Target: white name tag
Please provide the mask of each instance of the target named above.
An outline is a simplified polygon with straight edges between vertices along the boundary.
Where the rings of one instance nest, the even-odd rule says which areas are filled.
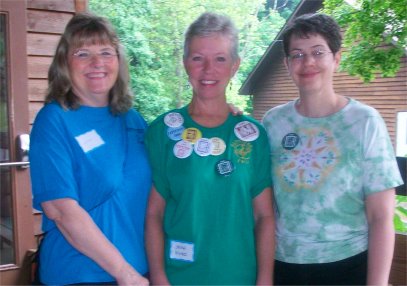
[[[81,135],[75,137],[75,138],[85,153],[86,153],[106,143],[103,140],[95,130],[91,130],[91,131],[85,133]]]
[[[181,260],[191,262],[195,261],[194,260],[194,244],[192,243],[177,241],[171,240],[170,243],[170,259]]]

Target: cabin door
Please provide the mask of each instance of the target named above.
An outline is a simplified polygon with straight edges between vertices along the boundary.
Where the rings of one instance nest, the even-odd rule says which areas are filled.
[[[29,172],[28,151],[29,140],[28,135],[30,130],[28,105],[27,78],[26,1],[0,0],[0,7],[0,285],[28,284],[30,272],[26,257],[29,250],[36,247],[33,228],[33,218]]]

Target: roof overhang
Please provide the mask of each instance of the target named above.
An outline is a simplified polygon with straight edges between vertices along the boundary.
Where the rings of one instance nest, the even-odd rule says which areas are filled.
[[[255,87],[264,74],[264,71],[268,70],[269,66],[273,64],[273,60],[278,54],[283,52],[282,47],[282,35],[285,28],[287,24],[285,24],[265,52],[251,72],[248,76],[239,90],[239,94],[244,95],[252,95]],[[297,6],[287,21],[287,23],[291,20],[300,15],[309,13],[313,13],[317,11],[322,8],[323,4],[323,0],[302,0]]]

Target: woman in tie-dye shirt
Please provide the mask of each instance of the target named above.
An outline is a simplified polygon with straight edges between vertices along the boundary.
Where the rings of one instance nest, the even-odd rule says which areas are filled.
[[[336,93],[333,87],[333,77],[341,58],[341,36],[339,27],[332,18],[322,14],[300,16],[287,26],[283,39],[286,66],[299,91],[299,99],[274,108],[265,114],[263,122],[269,136],[272,160],[272,172],[277,214],[276,229],[277,245],[275,271],[275,285],[295,284],[300,285],[361,285],[366,284],[387,285],[394,247],[393,211],[394,207],[394,188],[402,183],[391,142],[388,135],[384,121],[376,110],[353,99]]]

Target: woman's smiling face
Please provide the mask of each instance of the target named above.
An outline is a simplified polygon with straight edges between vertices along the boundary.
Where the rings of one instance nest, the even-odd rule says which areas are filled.
[[[109,92],[114,85],[118,77],[119,68],[119,64],[117,52],[113,46],[105,44],[102,45],[94,44],[92,45],[86,45],[71,51],[68,57],[68,62],[69,72],[72,83],[73,92],[80,98],[81,104],[89,106],[107,106]]]
[[[327,87],[332,85],[333,76],[340,62],[340,51],[333,55],[325,39],[317,34],[315,35],[309,35],[305,38],[296,36],[291,36],[289,51],[289,56],[286,60],[286,64],[292,78],[300,91],[319,91]]]
[[[240,61],[241,60],[232,58],[232,44],[229,38],[220,34],[214,34],[214,35],[203,37],[194,36],[189,45],[189,54],[184,60],[184,65],[194,92],[194,96],[209,98],[221,96],[224,96],[227,85],[239,67]]]

